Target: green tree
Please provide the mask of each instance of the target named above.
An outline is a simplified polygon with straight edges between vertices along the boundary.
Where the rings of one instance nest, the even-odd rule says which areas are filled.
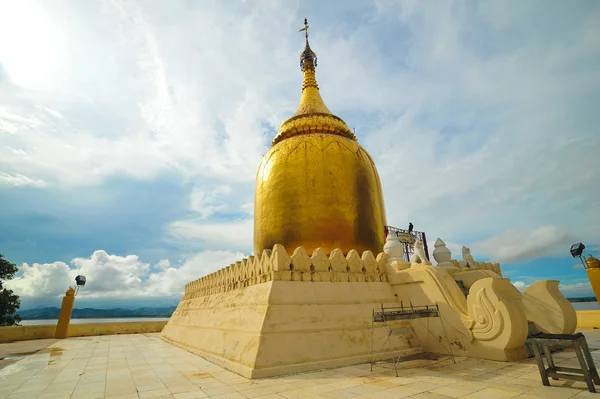
[[[3,280],[8,280],[12,279],[18,270],[17,266],[5,259],[1,253],[0,255],[0,326],[8,326],[17,325],[22,320],[20,316],[14,313],[20,308],[20,303],[19,296],[14,294],[12,290],[3,288]]]

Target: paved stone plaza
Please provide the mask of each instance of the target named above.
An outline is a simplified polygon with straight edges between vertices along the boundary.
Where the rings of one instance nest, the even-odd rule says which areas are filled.
[[[0,398],[21,399],[79,399],[112,398],[126,399],[167,398],[187,399],[200,398],[225,399],[291,399],[308,398],[341,399],[355,398],[388,399],[409,397],[415,399],[472,398],[518,398],[522,399],[543,398],[600,397],[587,391],[583,383],[568,381],[551,381],[552,387],[543,387],[534,359],[518,363],[509,363],[459,358],[454,365],[448,357],[424,356],[401,362],[400,377],[396,377],[390,364],[377,365],[371,373],[369,364],[260,380],[248,380],[161,340],[157,334],[136,334],[74,338],[55,340],[26,341],[0,345],[0,356],[5,358],[0,374]],[[600,334],[595,330],[585,331],[595,361],[600,364],[600,352],[593,349],[600,348]],[[559,364],[577,366],[573,351],[554,354]]]

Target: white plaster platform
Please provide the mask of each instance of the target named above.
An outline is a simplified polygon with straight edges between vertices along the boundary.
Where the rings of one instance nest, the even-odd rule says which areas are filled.
[[[543,387],[534,359],[516,363],[460,358],[455,365],[447,358],[411,360],[401,363],[400,377],[396,377],[392,369],[380,366],[371,373],[369,364],[265,379],[248,380],[160,339],[158,334],[138,334],[73,338],[56,341],[43,349],[7,365],[0,370],[0,398],[21,399],[81,399],[112,398],[127,399],[166,398],[190,399],[197,398],[228,399],[298,399],[302,398],[347,399],[351,398],[390,399],[409,397],[415,399],[472,398],[567,398],[600,397],[587,391],[583,383],[551,380],[552,387]],[[600,365],[600,351],[592,350],[600,347],[600,332],[596,330],[584,330],[594,358]],[[30,341],[5,344],[3,350],[9,360],[11,353],[19,353],[18,345],[31,348]],[[576,364],[573,352],[557,353],[555,357],[561,365]]]

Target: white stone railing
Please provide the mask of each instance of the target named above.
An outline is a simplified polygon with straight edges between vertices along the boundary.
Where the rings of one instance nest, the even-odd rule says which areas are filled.
[[[387,281],[387,275],[384,269],[388,259],[386,254],[382,252],[375,257],[371,251],[364,251],[361,256],[356,250],[350,250],[345,257],[341,249],[334,249],[328,257],[320,247],[316,249],[310,257],[303,247],[296,248],[291,257],[282,245],[276,244],[272,250],[265,250],[260,254],[246,258],[220,270],[189,283],[185,287],[184,298],[209,295],[220,293],[270,281],[336,282],[376,282]]]

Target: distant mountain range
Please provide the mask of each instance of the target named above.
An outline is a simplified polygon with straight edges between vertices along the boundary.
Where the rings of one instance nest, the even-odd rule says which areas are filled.
[[[567,298],[568,301],[573,302],[596,302],[596,297],[580,297],[576,298]]]
[[[176,308],[176,306],[170,306],[168,307],[144,307],[136,309],[124,309],[120,308],[110,309],[97,309],[93,308],[73,309],[72,318],[84,319],[91,318],[122,318],[145,317],[170,317]],[[45,308],[21,310],[17,312],[23,320],[57,319],[59,315],[60,309],[56,307],[45,307]],[[596,297],[582,297],[580,298],[566,298],[572,302],[596,302]]]
[[[78,318],[82,319],[91,318],[118,318],[141,317],[170,317],[176,308],[175,306],[157,308],[151,307],[146,307],[135,309],[123,309],[119,308],[113,309],[95,309],[93,308],[73,309],[72,318]],[[45,308],[21,310],[16,313],[24,320],[57,319],[59,315],[60,309],[56,307],[45,307]]]

